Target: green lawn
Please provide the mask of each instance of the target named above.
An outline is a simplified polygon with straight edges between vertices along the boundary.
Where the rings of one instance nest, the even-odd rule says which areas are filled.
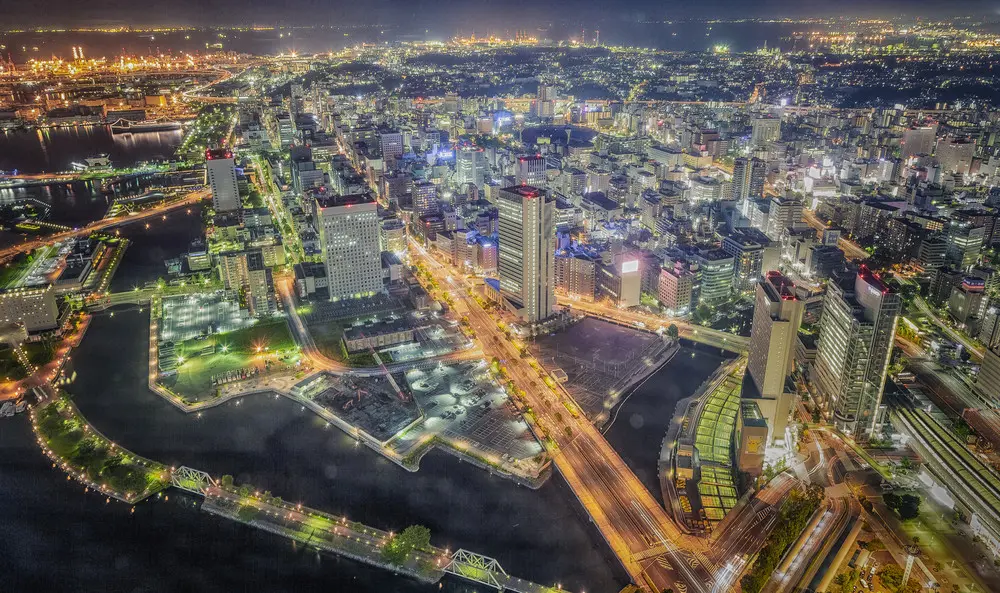
[[[53,453],[95,483],[106,485],[120,494],[130,497],[161,490],[166,486],[160,465],[148,467],[135,459],[130,452],[112,444],[91,430],[84,419],[75,413],[72,407],[57,399],[42,407],[37,414],[37,431]]]
[[[343,327],[339,324],[331,322],[308,324],[308,330],[316,344],[317,348],[326,356],[334,360],[343,361],[345,357],[342,343],[343,331]]]
[[[293,364],[297,358],[297,347],[284,319],[270,319],[259,322],[250,327],[223,334],[218,334],[203,340],[191,340],[181,343],[176,350],[183,361],[179,366],[177,374],[163,382],[177,394],[196,399],[203,399],[215,393],[211,378],[229,371],[252,366],[263,367],[265,355],[272,363],[279,361]],[[201,354],[204,350],[211,353]]]
[[[48,363],[54,358],[56,346],[58,342],[53,338],[51,339],[44,339],[40,341],[24,343],[22,347],[27,355],[29,361],[34,365],[40,366]]]
[[[376,365],[374,357],[370,352],[360,352],[348,355],[343,343],[343,326],[332,321],[308,325],[308,329],[321,353],[331,359],[358,367],[369,367]]]

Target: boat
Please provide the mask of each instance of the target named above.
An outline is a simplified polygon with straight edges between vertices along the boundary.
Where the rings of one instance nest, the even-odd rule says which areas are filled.
[[[121,119],[111,124],[112,134],[172,131],[181,129],[181,123],[174,121],[159,121],[153,120],[137,121],[133,121]]]
[[[71,163],[72,169],[76,171],[98,171],[111,169],[111,163],[107,152],[93,156],[84,158],[83,163],[77,162]]]

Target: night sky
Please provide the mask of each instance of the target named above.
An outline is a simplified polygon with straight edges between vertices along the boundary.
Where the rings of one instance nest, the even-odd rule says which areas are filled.
[[[990,15],[1000,19],[1000,0],[898,0],[886,1],[840,0],[834,3],[816,0],[704,0],[683,2],[666,0],[466,0],[198,0],[42,0],[0,0],[0,14],[4,14],[4,27],[53,25],[64,26],[178,24],[195,26],[257,23],[297,25],[328,24],[379,24],[406,27],[456,28],[477,26],[481,29],[559,23],[564,24],[614,22],[621,24],[646,19],[835,16],[919,16]]]

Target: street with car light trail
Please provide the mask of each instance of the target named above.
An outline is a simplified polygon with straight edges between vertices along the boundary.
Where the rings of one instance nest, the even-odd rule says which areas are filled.
[[[451,276],[448,269],[432,258],[422,246],[412,242],[411,258],[423,262],[435,279],[456,301],[456,309],[467,317],[486,354],[500,359],[516,386],[523,391],[534,429],[547,448],[556,466],[635,583],[649,590],[661,591],[668,588],[707,593],[713,589],[715,567],[705,555],[706,542],[682,532],[597,429],[578,410],[570,395],[560,387],[551,391],[493,319],[468,292],[466,283]],[[561,409],[572,411],[567,414],[556,412]]]

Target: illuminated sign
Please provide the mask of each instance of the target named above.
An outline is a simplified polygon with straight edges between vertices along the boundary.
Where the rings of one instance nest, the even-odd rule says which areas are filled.
[[[622,274],[637,272],[639,268],[639,264],[638,260],[632,260],[630,261],[626,261],[622,263],[621,270]]]

